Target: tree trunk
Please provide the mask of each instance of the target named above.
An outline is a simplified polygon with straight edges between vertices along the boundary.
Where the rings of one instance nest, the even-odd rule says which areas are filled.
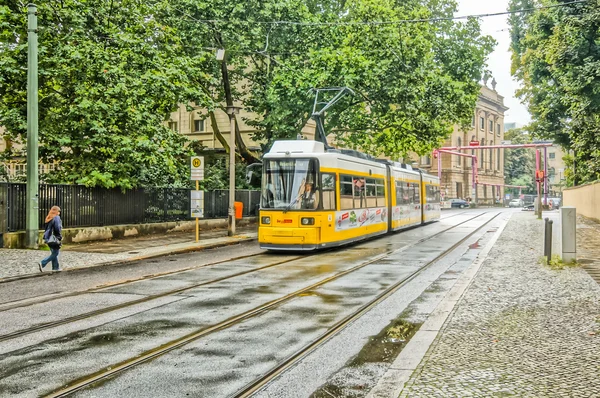
[[[235,132],[230,132],[236,135],[235,136],[236,146],[241,156],[247,164],[257,163],[261,160],[249,150],[243,141],[241,135],[238,122],[236,116]],[[223,60],[221,67],[224,89],[227,108],[233,106],[233,100],[231,91],[231,87],[228,75],[227,62]]]
[[[213,132],[218,140],[228,153],[229,153],[230,148],[228,143],[223,136],[220,131],[217,122],[214,112],[215,111],[211,111],[209,114],[211,121]]]

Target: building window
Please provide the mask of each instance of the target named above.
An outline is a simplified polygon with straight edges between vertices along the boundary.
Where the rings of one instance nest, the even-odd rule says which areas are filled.
[[[204,120],[194,120],[193,131],[194,132],[204,132]]]
[[[551,152],[549,154],[549,159],[555,159],[555,153]]]
[[[483,169],[485,168],[485,160],[486,162],[485,155],[485,150],[481,149],[481,156],[480,163],[478,168]],[[485,140],[483,139],[481,139],[480,146],[485,146]]]
[[[480,117],[480,128],[482,131],[485,127],[485,121],[484,117]]]
[[[499,123],[497,123],[496,126],[496,130],[497,136],[500,136],[501,134],[501,127]]]
[[[554,167],[550,167],[552,168],[549,168],[548,173],[549,178],[553,178],[554,177],[556,172]]]
[[[494,122],[491,120],[489,120],[489,133],[493,134],[494,130],[493,128]]]
[[[497,170],[501,170],[500,162],[501,152],[500,148],[498,148],[497,151]]]
[[[489,160],[490,170],[493,169],[493,150],[491,147],[489,150]],[[488,145],[492,146],[494,144],[492,140],[490,140],[490,144]]]
[[[462,141],[461,137],[458,137],[457,140],[457,147],[459,147],[459,149],[462,145]],[[460,160],[461,157],[457,155],[455,155],[457,162],[458,160],[459,167],[463,165],[461,165],[462,162]]]
[[[421,159],[421,164],[424,165],[431,165],[431,160],[430,156],[423,156]]]
[[[178,123],[176,122],[169,121],[168,124],[168,128],[173,131],[177,132],[178,130]]]

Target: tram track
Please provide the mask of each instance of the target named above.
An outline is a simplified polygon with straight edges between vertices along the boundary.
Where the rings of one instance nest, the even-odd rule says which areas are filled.
[[[181,293],[189,290],[245,275],[280,265],[285,264],[319,254],[323,254],[323,252],[315,252],[315,253],[291,257],[284,260],[253,269],[235,273],[221,277],[175,289],[118,304],[72,316],[59,320],[42,323],[34,326],[13,332],[0,335],[0,343],[27,335],[102,315],[136,305],[145,303],[165,297]],[[137,279],[133,281],[126,281],[108,286],[104,286],[83,291],[68,293],[52,299],[57,300],[62,298],[75,297],[86,294],[100,292],[115,287],[150,279],[192,271],[206,267],[216,265],[247,258],[261,256],[268,256],[271,254],[255,254],[247,256],[241,256],[234,258],[171,272],[146,278]],[[379,256],[386,256],[393,252],[404,250],[437,236],[485,214],[484,212],[457,224],[440,231],[430,236],[422,238],[412,243],[401,248],[387,251]],[[42,302],[47,303],[48,299],[34,303],[28,303],[24,305],[1,309],[0,312],[6,311],[10,309],[20,308],[37,304]]]
[[[385,258],[391,254],[404,251],[421,243],[462,225],[488,213],[484,212],[457,224],[404,246],[397,249],[387,251],[355,266],[330,276],[310,285],[241,313],[237,314],[211,326],[193,332],[155,348],[146,351],[136,356],[105,368],[93,374],[82,377],[71,382],[46,396],[50,397],[58,397],[65,396],[112,377],[117,374],[177,349],[212,333],[223,330],[238,324],[243,321],[254,317],[303,294]],[[326,336],[330,336],[341,330],[344,326],[393,293],[424,269],[449,253],[498,216],[499,212],[457,243],[429,262],[418,271],[399,282],[366,306],[361,307],[359,311],[333,327],[334,332],[327,332]],[[324,341],[322,338],[317,341]],[[302,352],[307,352],[305,348]]]
[[[50,301],[97,292],[116,287],[152,279],[178,274],[228,262],[264,255],[264,253],[255,253],[253,254],[234,257],[227,259],[190,267],[183,268],[177,270],[151,274],[112,283],[104,284],[87,289],[63,293],[54,293],[37,296],[11,301],[6,301],[0,304],[0,313],[10,310],[16,309],[43,303],[47,303]],[[467,213],[465,211],[440,218],[443,220]],[[0,283],[7,283],[14,282],[17,280],[0,280]],[[0,336],[0,341],[2,341],[2,336]],[[403,231],[395,231],[398,233]]]
[[[414,279],[429,267],[439,261],[452,252],[501,214],[497,213],[496,215],[436,257],[405,278],[397,282],[369,302],[365,304],[356,311],[338,322],[334,325],[318,339],[312,342],[299,351],[290,356],[259,378],[250,383],[234,394],[229,396],[231,398],[243,398],[248,397],[257,392],[277,377],[300,361],[341,331],[348,325],[360,317],[396,292],[405,285]]]

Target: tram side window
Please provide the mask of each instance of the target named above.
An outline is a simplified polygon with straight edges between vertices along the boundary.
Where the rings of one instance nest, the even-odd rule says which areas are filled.
[[[435,194],[434,187],[431,185],[426,184],[425,191],[426,189],[426,202],[429,203],[434,203],[435,201]]]
[[[377,207],[377,188],[376,179],[370,178],[365,179],[366,205],[365,207],[373,208],[371,207]]]
[[[402,181],[396,181],[396,205],[407,205],[412,203],[413,192],[410,184]]]
[[[411,184],[413,189],[414,195],[414,204],[420,204],[420,185],[418,184]]]
[[[336,210],[336,199],[335,192],[336,188],[335,183],[335,174],[323,173],[322,178],[321,188],[323,200],[322,204],[323,210]]]
[[[382,179],[376,179],[376,186],[377,206],[380,207],[387,206],[387,204],[385,198],[385,193],[384,180]]]
[[[340,191],[341,209],[343,210],[354,209],[353,196],[353,180],[352,176],[346,175],[340,175]]]

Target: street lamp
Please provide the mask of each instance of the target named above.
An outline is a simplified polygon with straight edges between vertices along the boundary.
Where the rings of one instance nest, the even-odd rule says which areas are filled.
[[[233,106],[227,106],[227,113],[230,119],[230,137],[229,170],[229,204],[228,227],[228,236],[234,236],[236,227],[235,224],[235,206],[234,208],[235,200],[235,150],[236,146],[235,141],[235,115],[239,113],[241,107]]]

